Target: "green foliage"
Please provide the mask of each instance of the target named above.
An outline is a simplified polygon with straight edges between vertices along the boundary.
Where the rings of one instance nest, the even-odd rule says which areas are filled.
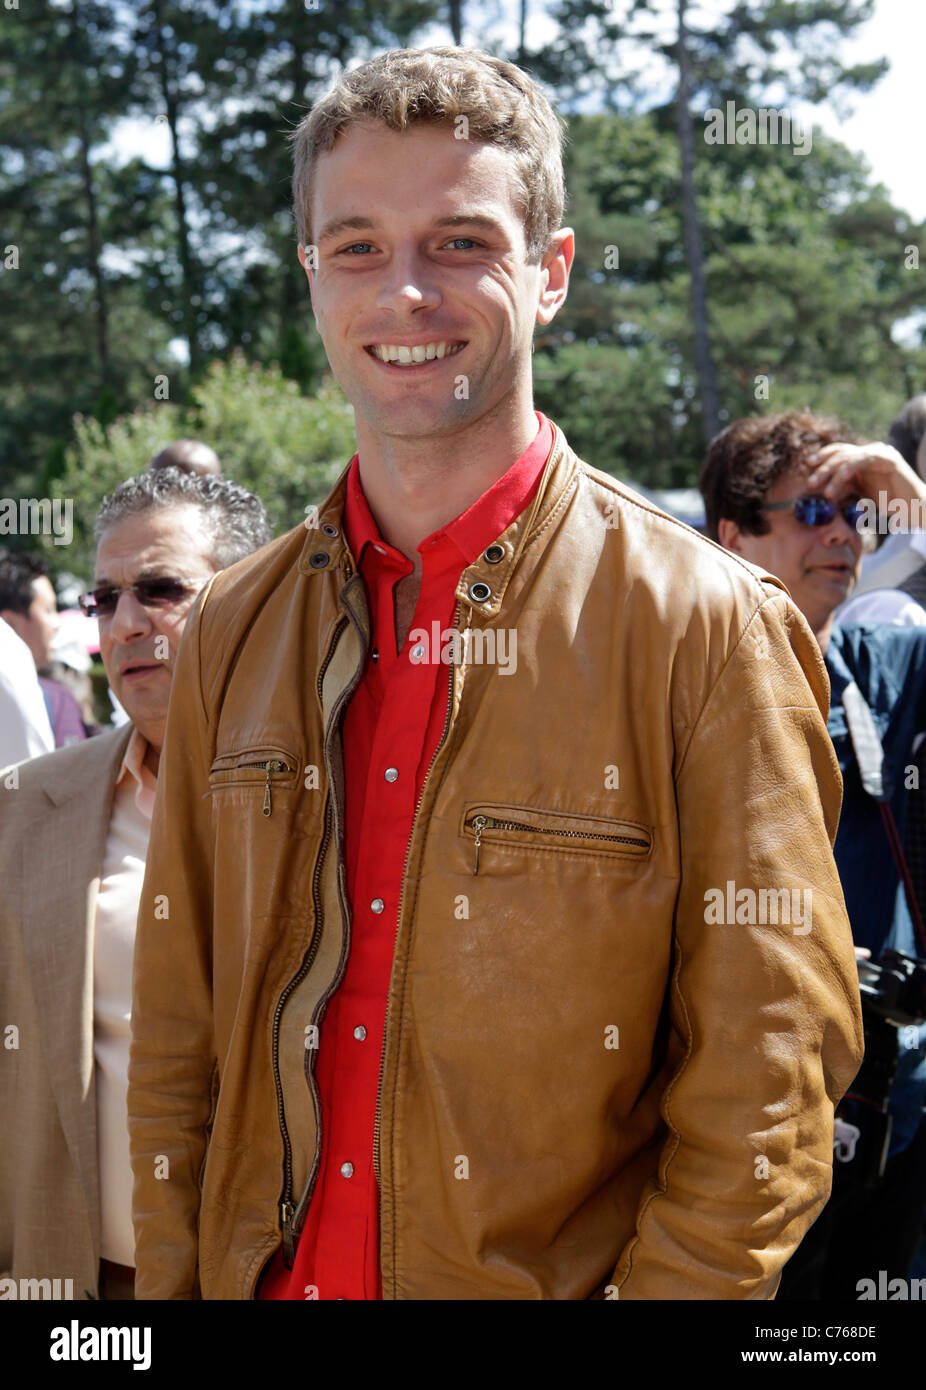
[[[193,390],[188,405],[167,401],[141,407],[105,426],[93,417],[77,417],[74,423],[74,443],[67,449],[64,468],[52,495],[73,500],[74,540],[66,555],[67,568],[87,579],[91,575],[94,555],[93,522],[103,497],[125,479],[143,472],[153,456],[175,438],[198,438],[211,445],[219,455],[225,475],[256,493],[267,507],[277,535],[301,522],[307,506],[322,500],[355,451],[353,413],[336,384],[328,377],[313,396],[307,396],[275,366],[265,368],[248,362],[240,350],[227,361],[215,360]],[[48,538],[47,551],[59,567],[64,557]]]
[[[895,330],[922,302],[921,271],[905,268],[905,246],[926,247],[925,230],[892,205],[861,159],[816,131],[811,155],[799,158],[787,147],[703,146],[697,160],[713,343],[724,420],[801,405],[841,415],[860,433],[882,438],[903,401],[926,381],[926,349],[895,341]],[[566,305],[543,336],[535,361],[539,400],[573,438],[589,463],[655,487],[694,485],[703,456],[678,184],[678,151],[666,111],[646,114],[572,117],[568,153],[569,221],[576,231],[576,258]],[[619,265],[607,269],[607,249],[617,247]]]

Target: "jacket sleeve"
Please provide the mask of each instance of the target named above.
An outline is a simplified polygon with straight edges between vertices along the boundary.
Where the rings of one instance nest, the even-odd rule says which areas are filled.
[[[199,599],[182,639],[174,673],[136,935],[128,1098],[130,1151],[134,1177],[133,1209],[136,1243],[136,1297],[140,1299],[188,1299],[200,1297],[197,1254],[201,1172],[205,1159],[215,1061],[212,997],[212,893],[209,784],[209,729],[200,684],[200,648],[203,607],[211,584]]]
[[[682,754],[677,783],[681,876],[674,929],[674,966],[669,988],[670,1048],[677,1061],[660,1105],[668,1130],[655,1179],[641,1195],[635,1233],[620,1255],[609,1296],[621,1299],[768,1299],[776,1292],[782,1268],[822,1209],[831,1189],[834,1108],[857,1072],[863,1053],[859,990],[851,932],[832,852],[840,807],[841,779],[825,723],[829,694],[826,670],[810,630],[786,594],[762,602],[715,680]]]

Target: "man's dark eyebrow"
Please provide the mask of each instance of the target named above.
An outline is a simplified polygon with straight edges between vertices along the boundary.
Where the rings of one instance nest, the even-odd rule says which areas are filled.
[[[319,233],[318,244],[335,237],[348,230],[372,230],[375,226],[374,221],[367,217],[356,215],[333,220],[326,224]]]
[[[134,582],[149,579],[172,578],[177,577],[159,565],[150,565],[143,568],[135,577]],[[115,587],[112,580],[105,576],[94,578],[92,585],[92,589]]]
[[[468,214],[457,214],[437,219],[435,225],[439,227],[474,226],[480,227],[497,232],[503,230],[501,225],[495,218],[479,213],[472,213]]]
[[[369,217],[355,215],[334,220],[326,224],[321,230],[318,240],[319,245],[338,236],[347,231],[374,230],[377,224]],[[434,225],[441,228],[465,226],[481,227],[489,231],[499,232],[503,230],[500,223],[492,217],[478,213],[448,215],[436,220]]]

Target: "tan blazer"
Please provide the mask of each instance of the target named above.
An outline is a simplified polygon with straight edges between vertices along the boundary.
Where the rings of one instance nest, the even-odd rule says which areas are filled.
[[[100,1219],[93,1042],[93,932],[96,901],[114,788],[133,726],[125,726],[18,766],[18,788],[6,786],[11,772],[0,773],[0,1193],[0,1277],[17,1281],[18,1296],[96,1298],[100,1252]],[[19,1292],[19,1280],[61,1280],[47,1292],[40,1285]],[[14,1296],[7,1285],[0,1288],[6,1297]]]

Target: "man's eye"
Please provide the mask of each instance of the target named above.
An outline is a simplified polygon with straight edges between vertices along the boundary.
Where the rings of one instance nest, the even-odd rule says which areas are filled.
[[[469,249],[478,245],[478,243],[473,239],[466,237],[456,237],[446,244],[452,246],[457,246],[461,243],[465,243],[462,249]]]
[[[372,244],[368,243],[358,242],[359,243],[354,243],[344,249],[345,253],[349,254],[358,252],[358,249],[368,251],[373,249]]]

